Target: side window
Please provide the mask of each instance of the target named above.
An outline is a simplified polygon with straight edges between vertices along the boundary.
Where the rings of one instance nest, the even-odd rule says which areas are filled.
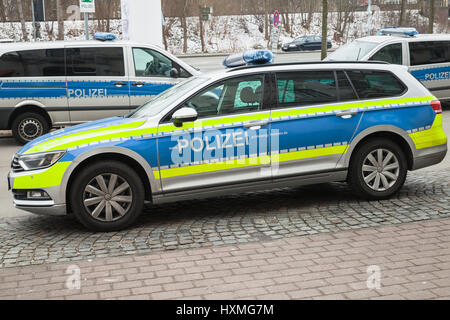
[[[282,107],[299,106],[326,103],[333,103],[337,101],[337,92],[336,83],[333,71],[305,71],[303,72],[281,72],[276,74],[278,87],[278,105]]]
[[[33,77],[56,76],[65,76],[64,57],[64,49],[43,49],[41,50],[31,50],[10,52],[2,55],[0,59],[0,77]]]
[[[135,75],[138,77],[170,77],[170,72],[172,68],[176,68],[178,70],[180,78],[187,78],[191,76],[189,73],[171,60],[157,51],[146,48],[133,48],[133,54],[135,69]]]
[[[383,61],[394,64],[402,64],[402,44],[400,43],[394,43],[396,44],[391,44],[386,46],[382,48],[373,55],[369,60],[376,61]]]
[[[351,85],[346,75],[343,71],[336,71],[338,83],[340,101],[358,100],[356,99],[358,99],[356,94]]]
[[[255,111],[261,110],[263,105],[263,97],[264,75],[254,75],[250,76],[228,79],[221,82],[207,89],[188,100],[185,104],[189,107],[193,108],[198,112],[199,118],[214,116]]]
[[[361,99],[370,98],[375,98],[395,96],[400,95],[404,92],[406,88],[392,73],[383,71],[359,70],[347,71],[347,72],[358,94]]]
[[[426,41],[422,42],[409,42],[410,59],[410,63],[412,66],[417,65],[421,65],[437,63],[450,62],[450,41]]]
[[[67,56],[67,76],[125,76],[123,49],[122,47],[87,47],[85,48],[69,48],[66,50]]]

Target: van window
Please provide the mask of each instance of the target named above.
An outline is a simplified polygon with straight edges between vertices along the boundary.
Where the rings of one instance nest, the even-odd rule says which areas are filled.
[[[133,54],[135,69],[135,75],[138,77],[170,77],[170,72],[173,67],[178,70],[180,78],[187,78],[191,76],[191,75],[177,64],[162,54],[154,50],[146,48],[133,48]]]
[[[359,70],[346,71],[347,72],[358,94],[361,99],[370,98],[375,98],[395,96],[400,95],[404,92],[406,88],[394,75],[389,72],[383,71]]]
[[[86,47],[84,48],[67,48],[67,76],[125,76],[123,49],[122,47]]]
[[[276,74],[278,89],[278,105],[284,107],[310,105],[324,103],[332,103],[337,102],[337,92],[336,83],[333,71],[305,71],[303,72],[281,72]]]
[[[394,43],[396,44],[391,44],[384,47],[377,51],[369,60],[376,61],[383,61],[394,64],[402,64],[402,44],[400,43]]]
[[[4,54],[0,57],[0,77],[32,77],[65,76],[64,59],[64,49],[44,49],[40,50],[30,50],[9,52]]]
[[[450,41],[425,41],[421,42],[409,42],[410,58],[410,63],[412,66],[417,65],[421,65],[437,63],[450,62]]]

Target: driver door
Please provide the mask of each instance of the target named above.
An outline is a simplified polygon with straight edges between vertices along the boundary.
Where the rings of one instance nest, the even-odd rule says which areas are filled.
[[[133,47],[131,50],[131,55],[133,59],[132,69],[130,73],[130,100],[131,110],[135,109],[155,96],[190,76],[187,72],[176,63],[156,50],[143,47]],[[179,76],[176,78],[170,76],[170,72],[173,67],[178,70]]]

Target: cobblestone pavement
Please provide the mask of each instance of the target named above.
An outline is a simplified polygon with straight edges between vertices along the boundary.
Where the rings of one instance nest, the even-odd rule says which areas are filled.
[[[65,217],[30,216],[0,219],[0,268],[82,260],[131,254],[140,254],[179,249],[214,247],[220,245],[235,244],[346,230],[350,230],[446,217],[450,217],[450,172],[411,172],[404,187],[394,199],[373,202],[357,199],[345,184],[341,183],[326,184],[292,189],[288,188],[233,197],[227,197],[157,206],[148,208],[135,227],[121,232],[105,233],[92,233],[87,231],[73,219]]]
[[[355,230],[294,237],[243,244],[227,245],[149,254],[96,259],[88,261],[31,266],[0,269],[0,299],[210,299],[450,299],[450,218],[431,220]],[[70,282],[74,287],[66,285],[78,273],[80,282]]]

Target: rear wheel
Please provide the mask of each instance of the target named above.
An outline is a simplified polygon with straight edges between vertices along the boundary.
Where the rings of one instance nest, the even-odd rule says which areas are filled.
[[[407,161],[403,151],[398,145],[384,138],[378,138],[367,142],[356,150],[350,164],[349,170],[348,181],[350,185],[357,194],[368,199],[384,199],[393,195],[401,188],[405,181],[407,173]]]
[[[123,229],[129,226],[135,221],[142,211],[145,197],[143,184],[140,178],[132,168],[122,163],[115,161],[108,161],[91,165],[83,169],[74,180],[71,190],[71,208],[76,218],[85,226],[89,229],[95,231],[114,231]]]
[[[21,114],[20,114],[13,120],[11,128],[14,137],[20,144],[25,144],[40,136],[49,132],[50,128],[49,124],[45,118],[41,115],[37,113],[31,112],[26,112]]]

